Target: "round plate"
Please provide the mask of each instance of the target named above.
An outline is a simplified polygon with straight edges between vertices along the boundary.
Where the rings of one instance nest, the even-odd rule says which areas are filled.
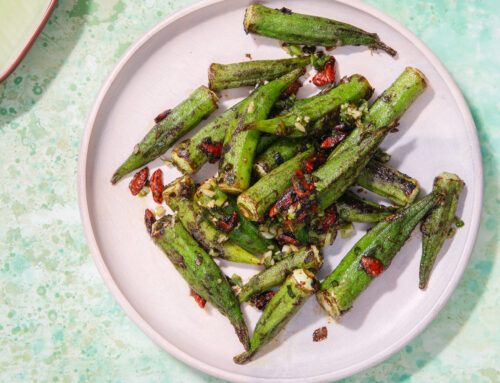
[[[310,299],[286,328],[250,363],[244,366],[235,365],[231,358],[243,350],[228,321],[212,308],[200,310],[190,295],[188,287],[162,253],[148,237],[143,224],[144,209],[155,207],[151,197],[142,198],[132,197],[128,189],[129,176],[114,187],[108,182],[113,172],[152,125],[151,121],[158,112],[177,104],[199,85],[207,83],[207,68],[211,62],[231,63],[245,60],[247,52],[255,59],[287,57],[276,41],[243,33],[242,22],[247,0],[208,0],[197,3],[174,14],[150,30],[130,48],[106,80],[92,108],[83,136],[79,162],[78,187],[81,216],[92,255],[104,280],[124,310],[148,336],[168,352],[190,365],[212,375],[237,382],[307,382],[330,381],[354,374],[385,359],[405,345],[428,325],[450,297],[467,265],[478,229],[482,196],[482,173],[480,152],[474,124],[464,99],[444,67],[425,45],[400,24],[373,8],[358,1],[347,0],[269,1],[264,3],[272,8],[286,6],[294,11],[334,18],[378,33],[383,41],[399,51],[396,58],[360,47],[342,47],[335,50],[340,76],[358,73],[364,74],[379,93],[391,84],[407,65],[417,67],[427,75],[429,87],[401,119],[399,132],[390,135],[382,145],[392,156],[391,164],[420,181],[424,193],[432,188],[433,178],[443,170],[459,174],[467,184],[460,200],[458,213],[466,224],[443,249],[433,272],[428,289],[423,292],[417,287],[421,237],[417,230],[395,259],[390,268],[363,293],[339,323],[329,320],[314,299]],[[366,230],[362,225],[356,225],[356,235],[346,240],[338,239],[332,247],[324,249],[325,263],[319,275],[323,279]],[[220,111],[248,93],[247,88],[221,92]],[[258,270],[253,267],[223,264],[223,270],[229,275],[236,272],[246,279]],[[150,170],[162,165],[165,184],[180,174],[157,160],[150,165]],[[243,309],[250,329],[254,328],[260,312],[245,304]],[[312,341],[312,332],[321,325],[328,328],[328,340],[316,343]],[[195,178],[200,181],[214,174],[215,166],[205,168]],[[313,85],[308,80],[299,97],[313,92]]]

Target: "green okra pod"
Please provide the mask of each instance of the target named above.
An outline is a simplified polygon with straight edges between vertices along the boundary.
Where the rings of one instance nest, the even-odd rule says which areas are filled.
[[[314,148],[310,148],[305,151],[297,155],[284,163],[259,180],[247,190],[239,195],[237,199],[238,208],[246,218],[252,221],[263,221],[267,212],[270,208],[292,184],[292,176],[297,169],[302,168],[304,163],[310,156],[314,154]]]
[[[311,146],[309,143],[302,138],[292,138],[285,137],[281,138],[270,146],[255,159],[253,166],[254,175],[259,178],[264,176],[277,167]]]
[[[217,107],[218,98],[211,90],[204,86],[200,86],[188,98],[169,112],[165,118],[156,124],[134,148],[133,152],[128,158],[115,172],[111,180],[114,185],[117,182],[124,176],[132,171],[141,167],[165,153],[175,142],[190,131],[203,119],[212,113]]]
[[[417,180],[407,175],[376,160],[371,159],[355,181],[358,185],[376,194],[387,198],[399,206],[404,206],[414,201],[420,191],[420,187]]]
[[[316,291],[318,282],[314,274],[308,270],[302,269],[295,269],[288,277],[267,305],[258,321],[250,341],[250,349],[234,358],[234,362],[238,364],[243,364],[249,361],[263,346],[271,341],[285,326]]]
[[[161,249],[177,270],[195,292],[212,305],[230,320],[240,341],[247,350],[249,346],[249,336],[247,327],[241,312],[239,302],[235,296],[225,276],[209,255],[198,244],[191,236],[180,222],[174,220],[173,216],[166,215],[154,224],[152,234],[155,244]]]
[[[290,44],[310,45],[315,46],[334,47],[350,45],[360,46],[360,45],[369,47],[371,49],[380,49],[392,56],[397,55],[396,51],[382,42],[376,33],[370,33],[349,24],[333,20],[327,18],[295,13],[285,8],[280,10],[268,8],[261,5],[255,4],[247,7],[244,18],[244,28],[246,33],[252,33],[261,35],[280,40]]]
[[[390,161],[391,157],[392,156],[379,148],[376,151],[374,154],[373,159],[385,164],[386,163]]]
[[[224,89],[251,86],[278,78],[296,69],[303,68],[312,62],[311,56],[300,56],[300,57],[272,60],[256,60],[230,64],[224,64],[214,63],[210,65],[208,76],[209,80],[209,87],[214,91],[219,91]],[[318,59],[324,62],[329,58],[326,55]]]
[[[163,194],[164,201],[177,213],[177,217],[196,240],[211,254],[217,254],[222,258],[234,262],[260,265],[260,259],[234,243],[226,234],[218,230],[208,221],[203,216],[201,208],[193,202],[194,183],[191,177],[184,176],[175,180],[165,187]]]
[[[395,213],[396,209],[371,202],[360,197],[351,191],[348,190],[336,201],[337,211],[341,219],[348,222],[355,222],[374,223],[382,220]]]
[[[230,240],[244,249],[253,254],[258,254],[262,255],[270,251],[275,254],[279,249],[273,240],[262,237],[257,226],[242,215],[237,207],[235,199],[228,195],[218,188],[216,181],[213,177],[204,181],[196,191],[194,197],[194,202],[208,213],[210,219],[215,225],[222,220],[237,214],[237,223],[235,227],[226,234]]]
[[[350,309],[356,298],[366,289],[373,279],[389,266],[393,258],[406,241],[417,224],[437,202],[440,194],[432,193],[422,199],[407,206],[394,215],[379,223],[375,226],[357,242],[331,274],[321,283],[320,288],[316,295],[318,302],[331,317],[338,317],[344,312]]]
[[[301,68],[293,71],[256,89],[254,93],[250,96],[251,100],[247,109],[243,114],[239,115],[235,123],[227,127],[224,142],[217,181],[220,189],[228,193],[235,194],[241,193],[250,186],[253,159],[260,135],[259,131],[242,130],[242,126],[248,123],[266,118],[275,102],[286,88],[303,74],[304,70]]]
[[[322,211],[334,202],[344,193],[346,189],[354,183],[373,155],[378,146],[391,130],[398,119],[425,89],[426,83],[423,74],[414,68],[407,67],[394,83],[375,101],[362,121],[362,126],[356,127],[344,141],[337,146],[329,156],[327,162],[313,173],[316,189],[319,193],[318,211]]]
[[[259,138],[259,141],[256,148],[255,153],[256,156],[261,154],[263,152],[276,141],[280,138],[274,135],[265,134],[261,134]]]
[[[350,102],[356,102],[362,99],[368,99],[371,95],[373,91],[368,81],[363,76],[355,74],[351,76],[339,85],[324,94],[317,95],[295,105],[286,113],[271,119],[252,122],[245,125],[245,129],[269,133],[281,136],[300,137],[308,135],[312,135],[320,133],[325,123],[317,124],[314,123],[325,118],[331,118],[331,114],[337,114],[342,104]]]
[[[462,190],[465,184],[457,175],[446,172],[444,172],[434,179],[433,192],[442,194],[443,198],[437,206],[433,208],[429,214],[422,223],[421,228],[423,241],[422,252],[419,275],[419,287],[423,290],[427,286],[431,271],[437,256],[445,240],[448,236],[454,221],[459,198]]]
[[[302,248],[266,269],[253,276],[241,289],[238,298],[241,303],[247,301],[253,296],[262,293],[282,283],[291,272],[296,269],[310,269],[319,270],[323,263],[323,257],[315,246]]]

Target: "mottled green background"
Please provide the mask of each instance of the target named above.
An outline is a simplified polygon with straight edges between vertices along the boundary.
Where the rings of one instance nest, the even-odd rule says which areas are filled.
[[[85,119],[98,89],[107,74],[127,47],[144,32],[174,10],[194,1],[142,0],[61,0],[50,21],[21,65],[0,87],[0,382],[221,382],[181,363],[157,347],[125,315],[107,290],[96,270],[86,245],[77,207],[76,176],[78,150]],[[499,308],[500,270],[495,258],[498,251],[499,199],[498,171],[500,155],[494,148],[500,148],[500,2],[496,0],[369,0],[368,2],[391,15],[420,36],[442,60],[462,90],[470,106],[480,136],[485,174],[485,199],[480,234],[470,265],[452,298],[434,322],[408,346],[385,362],[343,382],[499,382],[500,312]]]

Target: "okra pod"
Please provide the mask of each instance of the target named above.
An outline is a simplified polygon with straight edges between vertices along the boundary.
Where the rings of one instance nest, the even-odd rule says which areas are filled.
[[[390,161],[391,157],[392,156],[379,148],[376,151],[374,154],[373,159],[385,164],[386,163]]]
[[[321,130],[324,124],[315,125],[315,122],[338,112],[342,104],[350,102],[355,102],[370,97],[373,91],[368,81],[363,76],[355,74],[350,77],[344,82],[326,93],[312,97],[307,102],[303,102],[295,106],[285,114],[266,120],[256,121],[245,125],[245,129],[269,133],[281,136],[300,137],[319,133],[317,129]]]
[[[337,212],[342,220],[350,222],[356,222],[373,223],[378,222],[389,216],[394,214],[396,210],[394,208],[381,205],[375,203],[364,199],[352,192],[348,190],[337,200]]]
[[[439,204],[432,210],[422,223],[421,227],[423,239],[422,256],[420,264],[419,279],[419,288],[424,290],[427,285],[433,265],[439,252],[450,232],[454,220],[458,202],[464,183],[457,175],[446,172],[442,172],[434,181],[433,190],[436,193],[442,193],[443,197]]]
[[[210,303],[220,312],[230,320],[240,341],[247,350],[249,347],[249,336],[247,327],[242,315],[239,302],[235,296],[225,276],[209,255],[198,244],[179,221],[174,221],[174,217],[167,215],[154,224],[152,235],[155,243],[164,253],[184,279],[197,294]]]
[[[420,187],[417,180],[407,175],[376,160],[371,159],[355,181],[358,185],[376,194],[387,198],[400,206],[404,206],[414,201],[420,191]]]
[[[255,152],[255,156],[259,155],[263,152],[276,141],[280,138],[274,135],[265,134],[261,134]]]
[[[315,246],[311,247],[303,247],[296,252],[286,257],[282,260],[255,275],[242,287],[238,297],[240,302],[248,301],[253,296],[262,293],[282,283],[291,272],[296,269],[310,269],[319,270],[323,263],[323,257]]]
[[[214,63],[210,65],[208,76],[209,80],[209,87],[214,91],[219,91],[224,89],[248,86],[254,86],[265,81],[273,80],[299,68],[303,68],[312,62],[311,56],[300,56],[300,57],[272,60],[258,60],[229,64],[224,64]],[[323,57],[328,57],[324,55],[320,60],[326,61]]]
[[[293,138],[283,137],[269,147],[255,159],[253,166],[254,175],[260,178],[264,176],[277,167],[295,156],[299,153],[308,148],[310,144],[302,138]]]
[[[335,318],[350,309],[356,298],[366,289],[373,279],[389,266],[392,260],[408,238],[415,227],[418,223],[438,201],[440,195],[433,192],[422,199],[404,208],[394,215],[387,218],[375,226],[357,242],[331,274],[321,283],[320,288],[316,295],[318,302],[330,316]]]
[[[124,176],[130,172],[143,166],[165,153],[175,142],[190,131],[204,118],[211,114],[217,107],[218,98],[211,90],[204,86],[200,86],[188,98],[169,112],[164,119],[154,125],[154,126],[138,144],[134,147],[133,152],[123,164],[117,169],[110,181],[114,184]]]
[[[246,111],[237,118],[226,130],[226,134],[222,151],[222,157],[219,166],[219,172],[217,180],[220,189],[228,193],[235,194],[241,193],[250,186],[253,159],[260,135],[259,131],[243,130],[241,129],[243,125],[266,118],[275,102],[286,88],[305,72],[301,67],[289,73],[258,88],[250,97],[251,101]]]
[[[314,274],[308,270],[302,269],[295,269],[288,277],[280,288],[266,306],[256,325],[255,329],[250,341],[250,349],[234,358],[234,362],[238,364],[243,364],[249,361],[263,346],[271,341],[285,326],[316,291],[318,282]]]
[[[268,8],[264,6],[255,4],[247,7],[244,18],[244,28],[246,33],[252,33],[261,35],[280,40],[290,44],[310,45],[315,46],[334,47],[350,45],[360,46],[359,45],[370,47],[370,49],[380,49],[392,56],[397,55],[396,51],[382,42],[376,33],[370,33],[349,24],[326,18],[296,13],[284,8],[280,10]]]
[[[221,258],[234,262],[261,265],[260,259],[256,257],[230,240],[226,234],[218,230],[207,220],[203,216],[201,208],[192,201],[194,189],[194,183],[191,177],[184,176],[175,180],[165,187],[163,194],[164,201],[177,213],[177,217],[191,234],[210,254],[214,253],[220,255]]]
[[[236,201],[231,197],[218,188],[215,178],[209,178],[196,190],[194,197],[194,202],[208,213],[210,220],[215,224],[222,222],[229,217],[233,217],[236,212],[235,226],[226,233],[229,239],[250,253],[263,255],[269,251],[276,253],[279,249],[273,240],[262,237],[257,226],[246,218],[241,213],[237,207]]]
[[[316,189],[319,193],[318,211],[322,211],[329,206],[341,196],[349,186],[353,184],[372,157],[378,146],[396,124],[397,120],[425,89],[426,83],[422,73],[414,68],[407,67],[394,83],[375,101],[362,121],[362,126],[356,127],[345,140],[336,147],[330,155],[326,163],[313,173]]]
[[[238,208],[246,218],[252,221],[262,221],[265,217],[267,212],[270,208],[281,196],[286,190],[292,186],[292,176],[297,169],[302,168],[304,163],[310,156],[314,154],[314,148],[309,148],[281,165],[259,180],[247,190],[239,195],[237,199]]]

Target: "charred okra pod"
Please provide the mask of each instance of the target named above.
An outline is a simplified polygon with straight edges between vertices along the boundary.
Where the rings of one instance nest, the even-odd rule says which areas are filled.
[[[209,80],[209,87],[214,91],[219,91],[224,89],[248,86],[254,86],[265,81],[273,80],[299,68],[303,68],[312,62],[311,56],[300,56],[300,57],[272,60],[258,60],[229,64],[224,64],[214,63],[210,65],[208,76]],[[315,59],[323,62],[328,59],[328,55]]]
[[[375,203],[364,199],[352,192],[346,191],[338,200],[336,204],[337,206],[337,211],[341,219],[348,222],[356,222],[373,223],[378,222],[389,216],[394,214],[396,210],[394,208],[381,205]]]
[[[271,341],[285,326],[301,308],[304,304],[316,291],[318,282],[314,274],[308,270],[302,269],[296,269],[288,277],[267,305],[258,321],[250,342],[250,349],[234,358],[234,362],[238,364],[243,364],[249,361],[263,346]]]
[[[197,190],[194,196],[194,202],[208,213],[209,218],[216,227],[224,227],[230,240],[244,249],[253,254],[258,254],[262,255],[270,251],[274,254],[279,250],[276,244],[273,240],[262,237],[257,226],[242,215],[238,209],[235,200],[219,189],[214,178],[210,178],[205,181]]]
[[[253,296],[262,293],[282,283],[291,272],[296,269],[310,269],[319,270],[323,263],[323,257],[315,246],[305,247],[281,260],[270,267],[253,276],[241,289],[238,298],[241,303],[247,301]]]
[[[260,259],[256,257],[230,240],[226,234],[218,230],[208,221],[204,218],[200,207],[193,203],[192,198],[194,190],[194,183],[191,177],[184,176],[175,180],[165,187],[163,194],[164,201],[177,213],[177,217],[196,240],[211,254],[218,254],[222,258],[234,262],[253,264],[260,265]]]
[[[295,156],[299,153],[308,148],[310,144],[302,138],[290,138],[285,137],[281,138],[266,149],[263,153],[258,156],[254,162],[253,167],[254,174],[259,178],[264,176],[277,167]]]
[[[381,49],[393,57],[397,52],[382,42],[376,33],[370,33],[349,24],[321,17],[295,13],[285,8],[280,10],[268,8],[258,4],[247,7],[244,19],[244,28],[246,33],[254,33],[283,41],[290,44],[295,44],[330,47],[347,46],[345,45],[366,46],[372,49]]]
[[[320,120],[333,113],[337,113],[343,103],[356,102],[362,99],[369,98],[373,91],[369,83],[363,76],[355,74],[350,77],[344,82],[326,93],[306,99],[301,103],[294,106],[291,110],[284,114],[271,119],[253,122],[246,125],[245,129],[253,130],[282,136],[299,137],[320,133],[316,130],[322,128],[324,124],[315,125],[315,122]]]
[[[440,194],[432,193],[422,199],[404,208],[394,215],[379,223],[375,226],[357,242],[331,274],[322,282],[316,296],[319,303],[329,315],[335,318],[339,316],[350,308],[357,297],[366,289],[373,279],[389,266],[392,260],[408,238],[417,224],[437,202]]]
[[[262,221],[265,217],[268,210],[292,184],[292,176],[296,170],[302,168],[303,164],[310,156],[314,154],[314,148],[310,148],[284,163],[259,180],[254,185],[238,196],[237,200],[238,208],[246,218],[252,221]]]
[[[373,159],[380,162],[384,164],[390,161],[391,157],[392,156],[379,148],[376,151],[374,154]]]
[[[329,206],[341,196],[349,186],[353,184],[372,157],[378,146],[395,125],[398,119],[425,89],[426,83],[422,73],[414,68],[407,67],[394,83],[375,101],[362,121],[362,126],[356,127],[344,141],[338,145],[330,155],[326,163],[313,173],[316,189],[319,193],[319,198],[318,210],[321,211]]]
[[[261,134],[255,152],[255,156],[259,155],[265,151],[270,146],[276,141],[280,138],[274,135],[265,134]]]
[[[358,185],[376,194],[387,198],[400,206],[404,206],[414,201],[420,191],[420,187],[418,181],[405,174],[378,161],[373,159],[368,162],[366,167],[362,170],[356,181]]]
[[[190,131],[204,118],[211,114],[217,107],[218,98],[211,90],[204,86],[202,86],[197,89],[184,101],[169,112],[164,119],[154,125],[141,142],[134,147],[133,152],[123,164],[117,169],[110,181],[114,184],[124,176],[130,172],[143,166],[165,153],[175,142]]]
[[[222,153],[217,181],[220,189],[228,193],[235,194],[241,193],[250,186],[253,159],[260,135],[259,131],[241,130],[242,126],[248,123],[266,118],[275,102],[286,88],[304,73],[303,69],[297,69],[289,73],[260,87],[250,96],[251,100],[246,111],[237,118],[234,123],[227,128]]]
[[[239,302],[235,296],[225,276],[209,255],[196,242],[180,222],[174,221],[174,217],[167,215],[154,224],[152,234],[155,244],[161,249],[177,270],[195,292],[212,305],[230,320],[240,341],[247,350],[249,346],[249,336],[247,327],[241,312]]]
[[[419,287],[424,290],[427,285],[431,271],[437,256],[452,228],[452,224],[455,220],[455,215],[459,198],[464,185],[464,183],[457,175],[444,172],[434,179],[433,192],[438,193],[442,193],[443,197],[439,204],[434,208],[430,212],[423,222],[421,227],[423,238],[423,245],[419,276]]]

